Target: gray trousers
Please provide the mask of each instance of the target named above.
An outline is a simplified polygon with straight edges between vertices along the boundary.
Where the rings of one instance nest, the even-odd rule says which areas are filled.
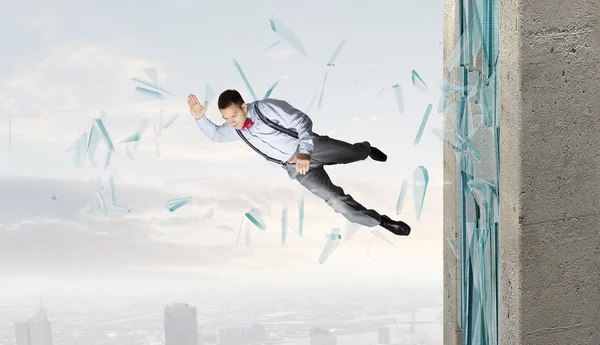
[[[314,147],[311,157],[309,169],[306,174],[303,175],[297,172],[295,164],[289,164],[284,167],[290,177],[297,180],[300,184],[325,201],[328,205],[332,207],[336,213],[340,213],[351,222],[363,225],[363,226],[372,227],[379,225],[381,221],[381,215],[374,210],[368,209],[353,199],[350,195],[346,194],[342,188],[333,184],[324,167],[326,165],[345,164],[354,162],[364,160],[368,157],[371,150],[371,145],[368,141],[352,144],[325,136],[314,135],[313,139]]]

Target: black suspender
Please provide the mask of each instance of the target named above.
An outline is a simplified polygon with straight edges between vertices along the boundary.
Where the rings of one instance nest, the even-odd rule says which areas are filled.
[[[255,101],[254,108],[259,118],[264,122],[270,127],[274,129],[289,135],[298,140],[298,134],[294,131],[286,128],[272,121],[262,114],[258,108],[258,101]],[[268,156],[259,150],[249,142],[241,132],[241,130],[236,130],[237,134],[241,137],[244,142],[248,145],[256,152],[262,156],[268,161],[276,163],[283,166],[287,165],[288,163],[276,159]]]
[[[259,107],[256,103],[254,107],[257,114],[261,120],[265,122],[268,126],[272,128],[280,131],[287,134],[292,137],[296,139],[298,139],[298,134],[293,130],[283,127],[267,118],[262,113],[258,108]]]

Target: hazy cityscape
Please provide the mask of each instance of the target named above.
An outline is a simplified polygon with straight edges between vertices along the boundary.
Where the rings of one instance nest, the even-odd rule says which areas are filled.
[[[442,323],[441,291],[393,286],[341,286],[262,285],[257,284],[223,288],[212,288],[187,296],[119,296],[115,295],[37,296],[2,297],[0,305],[0,345],[199,345],[203,344],[236,345],[278,344],[285,345],[343,345],[412,344],[433,345],[442,343]]]

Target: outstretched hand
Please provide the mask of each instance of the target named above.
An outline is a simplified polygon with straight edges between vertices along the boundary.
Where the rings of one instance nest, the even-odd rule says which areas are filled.
[[[191,93],[188,97],[188,105],[191,113],[193,117],[197,120],[201,119],[205,114],[208,103],[208,101],[205,101],[204,106],[201,105],[198,100],[196,96],[192,94]]]
[[[297,172],[301,174],[306,174],[309,169],[310,162],[311,158],[311,156],[307,154],[303,154],[299,153],[294,156],[290,161],[290,163],[295,163]]]

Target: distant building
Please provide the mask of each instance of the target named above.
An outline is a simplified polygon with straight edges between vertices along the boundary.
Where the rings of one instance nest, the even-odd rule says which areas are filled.
[[[251,326],[250,333],[250,338],[251,342],[264,342],[266,339],[266,331],[264,325],[255,324]]]
[[[165,345],[199,345],[198,338],[197,315],[196,308],[186,303],[174,303],[165,307],[164,312],[165,341]]]
[[[324,329],[318,328],[312,328],[310,335],[310,345],[337,345],[337,336],[330,331]]]
[[[380,327],[378,331],[379,331],[378,344],[391,344],[391,331],[390,327]]]
[[[213,333],[209,333],[205,332],[206,333],[200,333],[199,340],[200,344],[217,344],[217,338],[218,338],[217,334]]]
[[[245,345],[263,343],[266,339],[266,331],[264,325],[255,324],[250,326],[236,327],[232,327],[220,330],[219,333],[219,345]]]
[[[246,345],[250,343],[251,327],[246,326],[244,327],[234,327],[223,329],[219,331],[219,340],[218,345]]]
[[[19,345],[29,345],[31,344],[31,340],[29,323],[27,322],[19,322],[15,323],[15,328],[16,344]]]
[[[46,309],[41,308],[28,322],[19,322],[15,323],[15,332],[17,345],[53,345],[51,327],[51,323],[48,319]]]

